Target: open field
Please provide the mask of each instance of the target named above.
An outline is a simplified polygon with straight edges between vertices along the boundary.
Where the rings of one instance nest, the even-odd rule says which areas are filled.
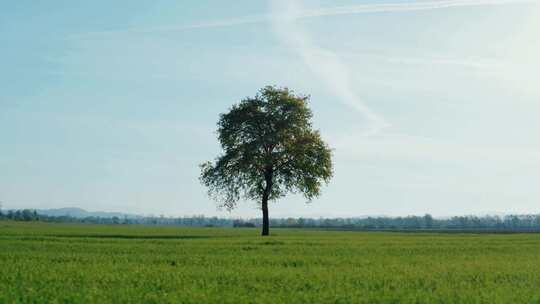
[[[469,303],[540,303],[540,234],[516,234],[504,235],[482,234],[389,233],[341,232],[273,229],[273,236],[261,238],[258,229],[179,228],[165,227],[77,225],[0,222],[0,303],[131,303],[135,302],[158,303]]]

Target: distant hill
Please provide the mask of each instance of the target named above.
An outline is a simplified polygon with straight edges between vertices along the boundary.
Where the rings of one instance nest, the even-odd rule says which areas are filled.
[[[138,218],[142,216],[117,212],[90,211],[79,208],[75,208],[71,207],[71,208],[46,209],[40,209],[36,210],[38,214],[50,216],[69,216],[77,218],[95,217],[106,218],[118,217],[119,218]]]

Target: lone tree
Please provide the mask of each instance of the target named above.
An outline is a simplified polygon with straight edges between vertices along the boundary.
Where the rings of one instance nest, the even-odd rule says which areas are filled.
[[[328,183],[332,175],[331,149],[322,140],[318,131],[312,129],[311,120],[312,114],[307,105],[310,96],[295,95],[290,89],[266,86],[253,98],[247,98],[232,106],[229,112],[221,115],[218,124],[218,138],[224,151],[214,162],[206,162],[201,165],[201,183],[208,187],[208,194],[229,210],[233,209],[241,198],[260,202],[263,215],[262,236],[269,235],[269,223],[268,202],[284,196],[288,193],[301,193],[309,202],[320,194],[320,187],[323,182]]]

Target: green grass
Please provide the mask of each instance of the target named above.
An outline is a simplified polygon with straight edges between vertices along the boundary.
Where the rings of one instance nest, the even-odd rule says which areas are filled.
[[[294,303],[540,303],[540,234],[493,235],[489,234],[380,233],[291,230],[272,229],[273,237],[261,238],[257,229],[180,228],[162,227],[78,225],[0,222],[0,303]]]

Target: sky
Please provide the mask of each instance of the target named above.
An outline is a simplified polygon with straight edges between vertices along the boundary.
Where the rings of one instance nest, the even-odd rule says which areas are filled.
[[[41,1],[19,0],[0,4],[0,200],[5,208],[39,208],[79,207],[83,209],[172,216],[199,215],[230,217],[259,217],[257,202],[241,202],[234,212],[218,209],[198,180],[200,163],[214,159],[220,152],[215,131],[219,114],[266,85],[286,86],[298,93],[310,95],[314,125],[333,149],[334,179],[322,189],[322,196],[307,205],[302,197],[293,195],[270,204],[271,217],[348,217],[370,215],[398,216],[431,214],[437,216],[496,213],[540,213],[540,119],[540,89],[538,74],[540,67],[540,1],[513,0],[363,0],[294,0],[104,1]]]

